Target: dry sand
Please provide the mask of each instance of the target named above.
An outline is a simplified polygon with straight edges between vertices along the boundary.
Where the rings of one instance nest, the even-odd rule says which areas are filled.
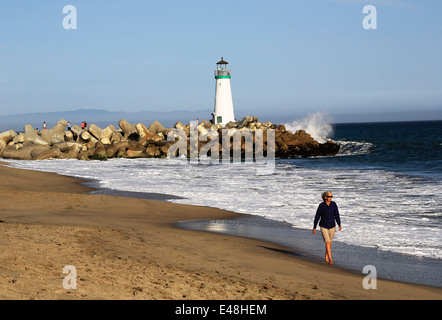
[[[376,290],[364,290],[362,286],[363,274],[356,274],[331,266],[278,252],[268,248],[285,249],[272,244],[250,239],[203,232],[179,229],[173,226],[174,222],[191,219],[215,219],[236,217],[236,213],[211,208],[167,203],[148,200],[85,194],[89,189],[79,184],[80,180],[55,174],[9,168],[0,165],[0,271],[0,299],[237,299],[442,299],[442,289],[382,280],[378,280]],[[63,289],[63,266],[74,265],[77,271],[77,289]]]

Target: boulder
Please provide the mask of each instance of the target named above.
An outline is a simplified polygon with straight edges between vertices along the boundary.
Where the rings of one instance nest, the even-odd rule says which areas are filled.
[[[253,116],[247,116],[242,118],[238,125],[240,127],[247,127],[254,123],[256,123],[258,122],[258,118]]]
[[[188,136],[190,132],[190,123],[187,125],[185,125],[179,121],[173,126],[175,127],[171,128],[170,128],[163,131],[164,137],[167,137],[170,131],[172,131],[172,133],[179,131],[183,131],[184,132],[186,136]]]
[[[135,127],[138,133],[140,138],[143,139],[144,136],[148,134],[150,134],[150,133],[146,127],[143,123],[139,123],[135,125]]]
[[[77,158],[80,151],[81,151],[82,147],[82,145],[78,143],[74,143],[71,148],[64,152],[63,151],[63,156],[66,158],[70,159]]]
[[[87,150],[83,150],[78,153],[77,159],[82,160],[90,160],[89,157],[89,152]]]
[[[121,133],[120,131],[117,131],[112,134],[110,139],[111,143],[118,143],[124,140],[124,138]]]
[[[98,125],[92,124],[88,126],[88,129],[89,133],[93,135],[97,140],[101,139],[102,133],[102,129],[97,126]]]
[[[42,146],[38,148],[32,148],[32,150],[30,152],[30,156],[33,158],[37,155],[43,152],[45,152],[51,150],[51,146]]]
[[[32,149],[28,147],[29,148],[23,147],[18,149],[14,146],[8,146],[3,150],[2,154],[2,158],[8,159],[27,160],[31,160],[32,158],[33,157],[29,154],[32,150]]]
[[[127,149],[124,147],[119,147],[117,150],[116,157],[121,158],[121,157],[125,157]]]
[[[203,123],[202,123],[198,125],[197,128],[198,131],[201,136],[206,136],[208,134],[208,130],[206,128]]]
[[[144,151],[145,150],[133,150],[127,149],[125,157],[128,158],[138,158],[143,157],[145,156]]]
[[[17,133],[16,132],[12,130],[10,130],[0,133],[0,152],[1,154],[1,150],[5,148],[11,140],[15,139],[17,137]],[[23,142],[24,140],[24,136],[22,141],[16,141],[19,142]]]
[[[82,146],[80,143],[78,143],[71,141],[65,141],[67,142],[63,142],[55,145],[53,146],[56,147],[60,149],[60,151],[64,152],[68,152],[69,151],[73,148],[80,150],[81,150]]]
[[[101,142],[106,145],[109,144],[111,144],[111,139],[113,135],[116,131],[116,129],[113,125],[109,125],[109,126],[102,130],[101,137]]]
[[[82,131],[80,134],[80,141],[84,142],[88,142],[92,140],[92,136],[89,132],[85,131]]]
[[[166,142],[162,147],[161,145],[160,150],[162,154],[167,155],[169,149],[173,144],[173,142]]]
[[[106,160],[107,158],[106,150],[102,142],[100,141],[96,143],[95,150],[92,156],[92,159],[95,160]]]
[[[145,147],[137,142],[133,141],[130,141],[128,144],[128,152],[129,150],[134,151],[144,151],[145,149]]]
[[[277,144],[277,149],[275,153],[276,156],[282,158],[302,158],[322,156],[332,156],[336,155],[339,151],[340,146],[330,141],[326,142],[328,143],[321,144],[316,141],[310,142],[301,142],[294,144],[291,139],[290,144],[281,143],[283,144]]]
[[[74,138],[74,139],[78,139],[83,131],[78,125],[74,125],[71,129],[70,131],[75,135]]]
[[[34,157],[32,156],[41,152],[46,151],[50,149],[50,145],[36,145],[31,143],[27,143],[29,144],[24,145],[20,148],[17,148],[17,145],[14,145],[6,147],[3,152],[2,157],[8,159],[26,160],[30,160]]]
[[[67,121],[63,120],[61,120],[57,122],[57,124],[51,129],[47,129],[43,130],[42,129],[40,133],[42,138],[48,142],[50,144],[55,144],[59,143],[64,142],[65,130],[67,125]]]
[[[35,130],[30,124],[24,126],[24,142],[33,143],[31,144],[40,145],[49,145],[49,142],[41,137],[41,136],[37,134]]]
[[[64,137],[65,141],[73,141],[74,139],[74,135],[72,131],[65,131]]]
[[[154,135],[150,133],[148,133],[140,140],[139,144],[145,147],[149,144],[151,143],[155,143],[163,139],[159,136],[158,135]]]
[[[61,155],[61,152],[59,148],[55,147],[51,148],[51,149],[35,153],[35,148],[32,153],[32,155],[33,153],[32,160],[43,160],[53,158],[55,158]]]
[[[145,152],[148,157],[154,157],[156,153],[156,147],[153,145],[151,145],[146,148]]]
[[[107,158],[114,158],[117,153],[118,148],[119,148],[118,144],[108,144],[110,145],[105,145],[105,150]]]
[[[238,123],[233,121],[231,121],[225,125],[225,128],[228,129],[234,128],[238,127]]]
[[[129,143],[127,142],[117,142],[119,143],[114,143],[109,146],[106,146],[106,153],[109,158],[111,153],[113,153],[113,157],[124,157],[128,148],[129,148]],[[113,148],[116,148],[115,152],[114,152]]]
[[[24,134],[22,133],[20,133],[14,137],[11,142],[14,144],[23,143],[24,141]]]
[[[175,122],[174,128],[178,129],[179,130],[184,130],[186,127],[184,124],[179,121],[176,123]]]
[[[137,140],[139,136],[139,134],[136,129],[136,127],[125,120],[125,119],[121,119],[118,123],[118,124],[120,127],[126,138],[132,140]]]
[[[206,129],[210,129],[212,125],[212,123],[210,121],[204,120],[203,119],[202,123],[205,127]]]
[[[97,141],[95,140],[91,140],[87,142],[82,146],[84,147],[88,150],[95,148]]]
[[[319,144],[318,149],[318,153],[322,156],[334,156],[339,152],[340,148],[340,146],[332,141],[331,142],[330,140],[325,143]]]
[[[155,134],[156,134],[162,131],[166,130],[166,128],[157,121],[155,121],[155,122],[149,125],[148,129],[150,133]]]
[[[279,132],[275,131],[275,135],[276,137],[281,139],[283,142],[287,144],[290,141],[295,140],[300,141],[299,137],[294,135],[290,135],[287,133],[286,132],[282,133],[278,130],[278,131]]]

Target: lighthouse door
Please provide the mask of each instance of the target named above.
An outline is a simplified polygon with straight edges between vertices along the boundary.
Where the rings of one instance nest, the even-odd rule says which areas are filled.
[[[217,123],[222,123],[222,116],[217,116]]]

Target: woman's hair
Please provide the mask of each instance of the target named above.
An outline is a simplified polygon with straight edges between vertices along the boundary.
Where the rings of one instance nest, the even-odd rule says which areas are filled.
[[[325,195],[329,193],[332,194],[332,192],[327,190],[328,191],[323,192],[321,195],[321,196],[323,200],[324,202],[325,200]]]

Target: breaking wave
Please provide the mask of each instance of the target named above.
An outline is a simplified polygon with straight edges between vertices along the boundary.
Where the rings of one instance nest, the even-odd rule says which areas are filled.
[[[330,115],[326,112],[317,112],[306,117],[300,120],[295,120],[291,123],[285,124],[285,127],[292,132],[296,132],[298,130],[303,130],[310,134],[314,139],[320,143],[324,143],[332,137],[333,133],[333,126],[329,123]],[[337,156],[345,156],[365,154],[370,152],[375,145],[371,143],[354,141],[334,140],[340,147],[340,150]]]
[[[358,155],[370,153],[371,151],[375,146],[373,143],[366,142],[350,141],[338,140],[333,141],[338,144],[340,147],[340,149],[337,155],[338,156],[343,156]]]
[[[331,116],[326,112],[317,112],[317,113],[309,115],[305,118],[301,120],[295,120],[291,123],[284,124],[286,128],[294,133],[298,130],[303,130],[310,134],[314,139],[320,143],[325,143],[331,136],[333,132],[332,125],[328,122]]]

